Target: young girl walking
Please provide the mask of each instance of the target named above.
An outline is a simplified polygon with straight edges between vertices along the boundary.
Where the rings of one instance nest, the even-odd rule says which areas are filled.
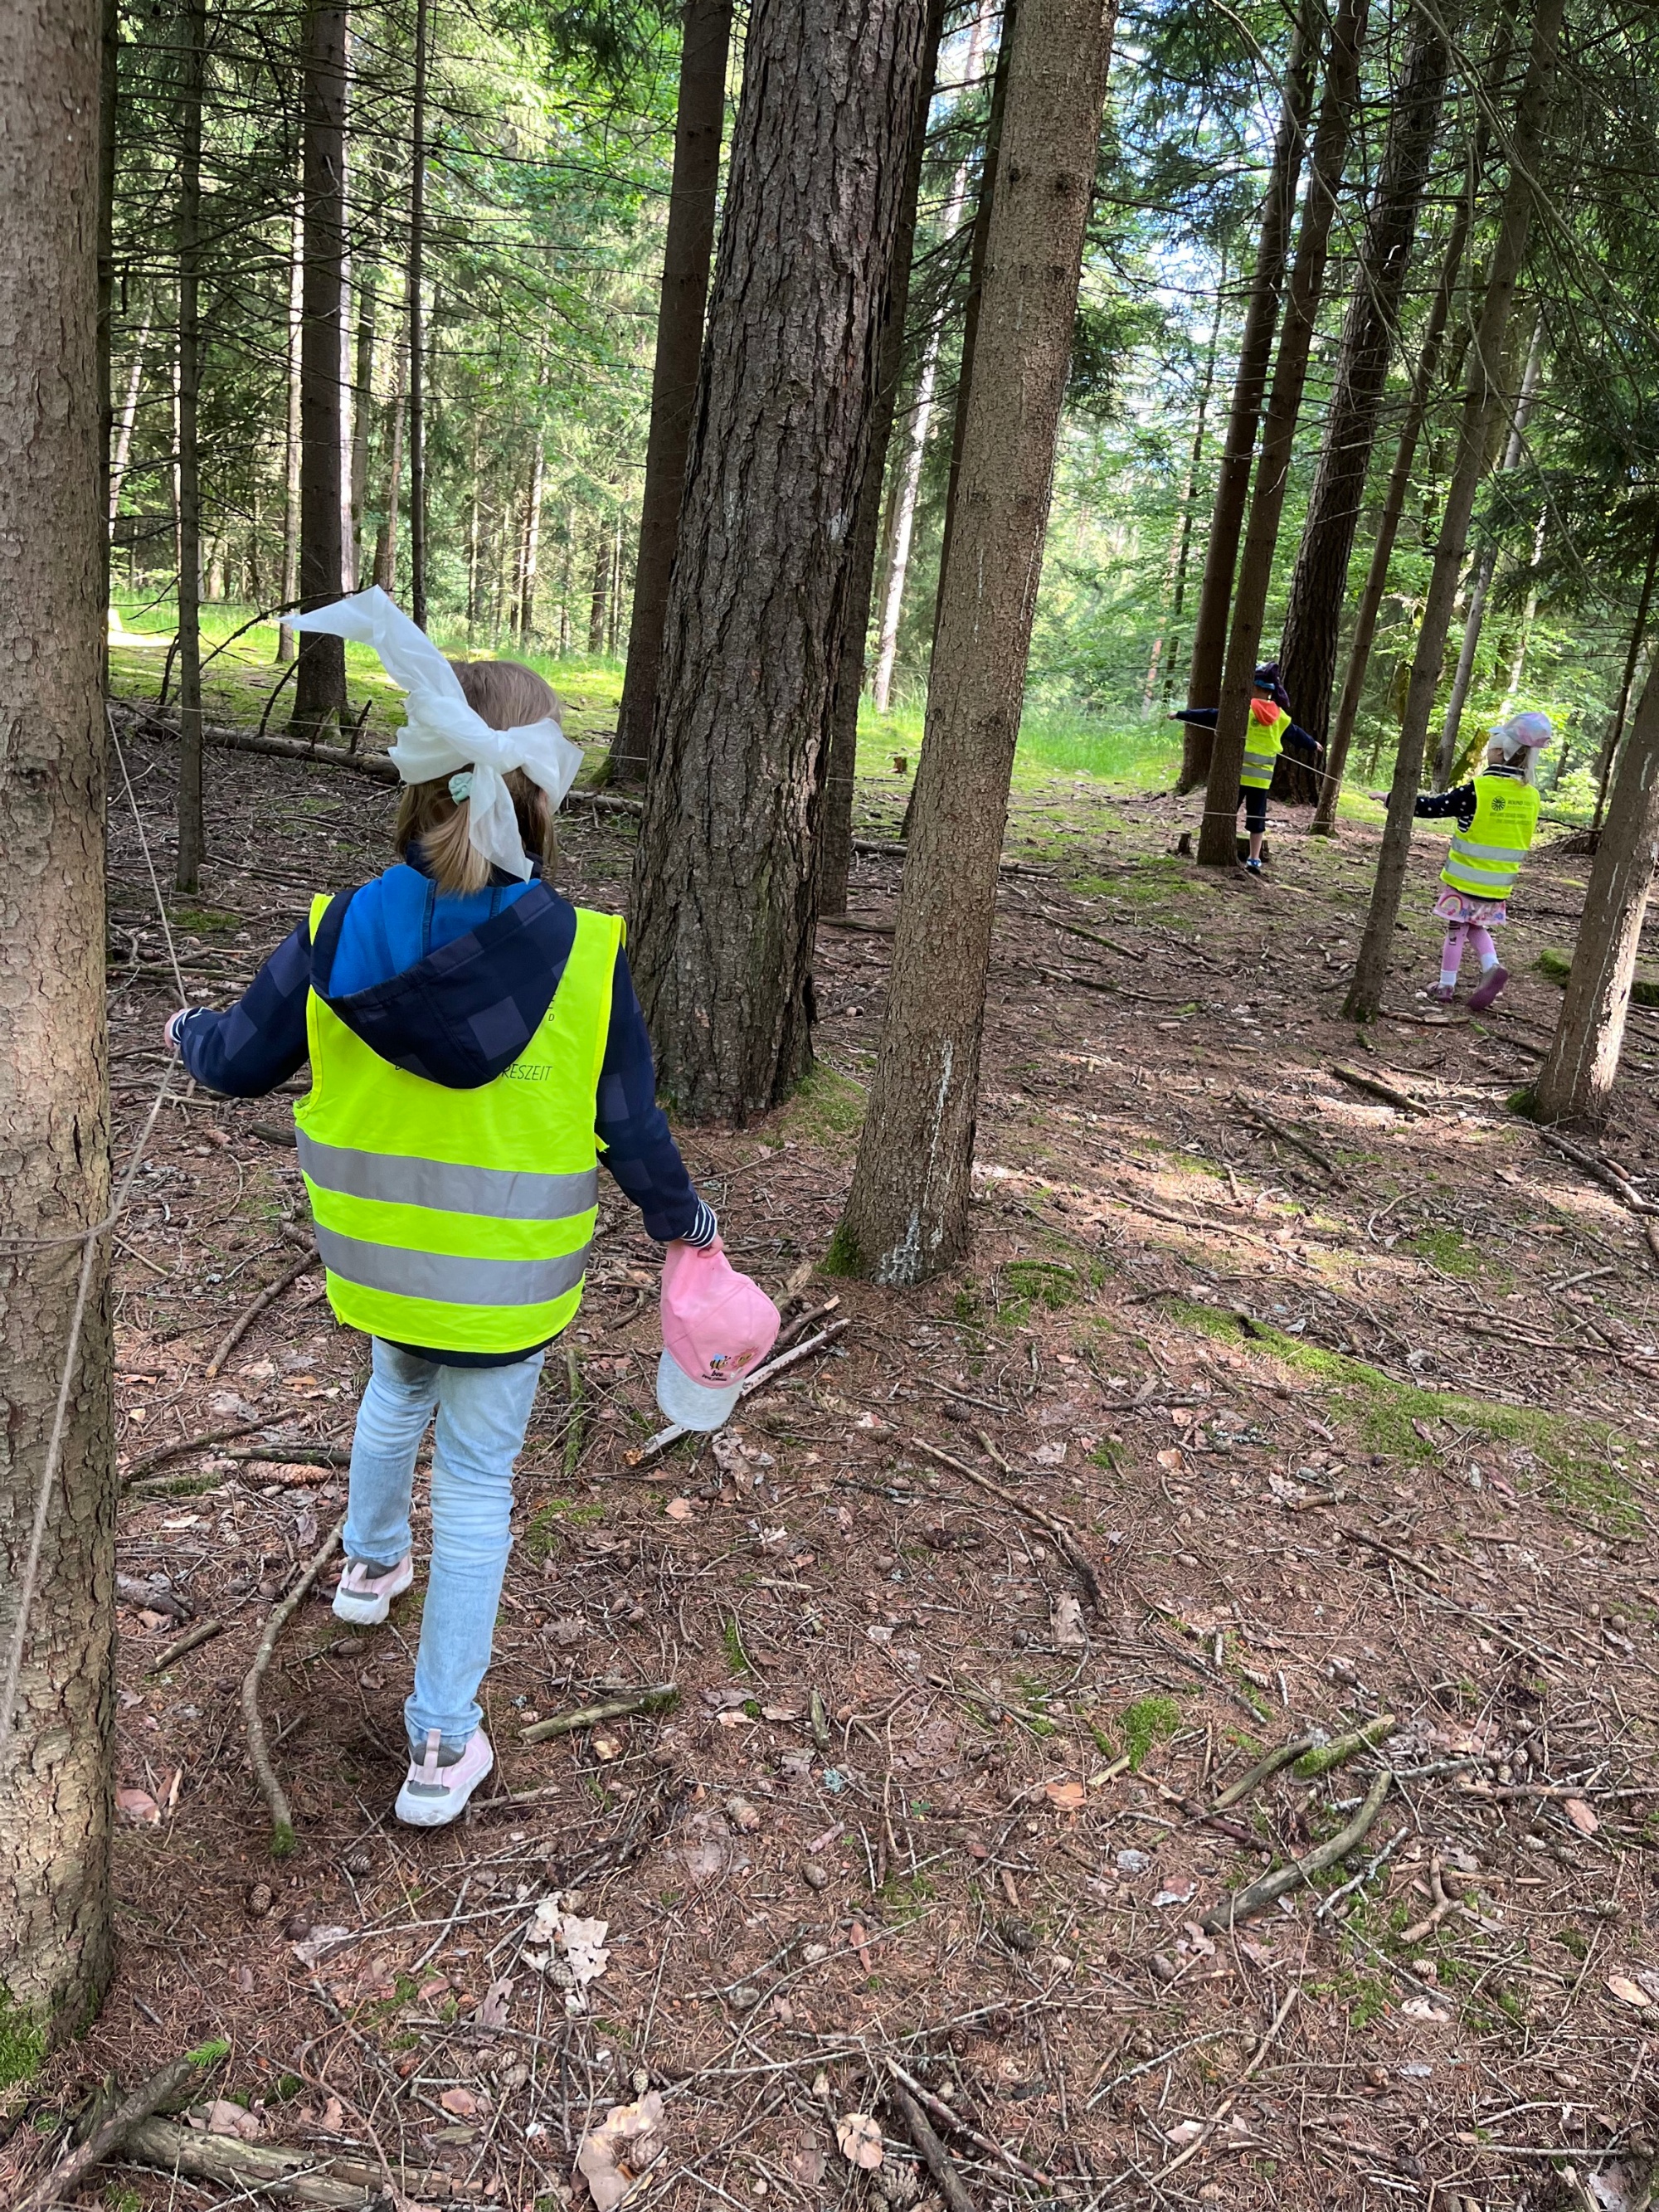
[[[1289,696],[1281,681],[1277,661],[1259,665],[1252,678],[1251,711],[1240,779],[1247,833],[1246,868],[1256,876],[1263,872],[1262,854],[1267,822],[1269,793],[1279,757],[1284,752],[1315,769],[1322,764],[1325,751],[1320,743],[1291,719]],[[1218,708],[1188,707],[1170,717],[1188,724],[1213,728],[1218,720]]]
[[[1447,923],[1439,979],[1425,995],[1438,1004],[1452,1002],[1466,945],[1475,952],[1482,975],[1468,1001],[1471,1011],[1482,1012],[1496,1001],[1510,977],[1501,963],[1490,931],[1507,922],[1506,902],[1535,834],[1540,804],[1536,784],[1538,754],[1553,738],[1553,724],[1542,712],[1525,712],[1496,726],[1489,737],[1486,769],[1471,781],[1443,793],[1419,795],[1414,805],[1417,817],[1456,819],[1433,913]]]
[[[393,831],[398,862],[367,885],[313,898],[310,911],[228,1012],[179,1010],[166,1036],[198,1082],[228,1096],[263,1096],[310,1061],[311,1091],[295,1108],[297,1144],[334,1313],[372,1338],[372,1368],[356,1423],[337,1616],[377,1625],[414,1579],[410,1511],[416,1452],[435,1414],[431,1487],[433,1553],[406,1723],[411,1753],[396,1816],[417,1827],[452,1822],[494,1765],[477,1694],[487,1666],[510,1540],[513,1478],[548,1346],[574,1318],[596,1221],[599,1155],[669,1256],[665,1282],[719,1294],[716,1331],[679,1330],[680,1367],[665,1352],[659,1392],[672,1419],[717,1427],[778,1326],[775,1308],[720,1258],[716,1218],[694,1190],[656,1097],[651,1048],[624,955],[620,919],[574,908],[545,880],[555,814],[582,759],[558,726],[556,697],[533,671],[509,661],[448,662],[378,587],[290,623],[372,643],[407,696],[407,726],[390,754],[405,786]]]

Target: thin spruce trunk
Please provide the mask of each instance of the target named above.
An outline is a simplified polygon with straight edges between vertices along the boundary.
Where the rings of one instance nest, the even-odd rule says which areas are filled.
[[[426,628],[428,599],[425,388],[424,266],[428,52],[430,33],[429,0],[416,0],[411,122],[410,216],[407,269],[410,614],[417,627]]]
[[[596,534],[594,541],[592,576],[589,602],[587,646],[589,658],[600,658],[604,653],[606,623],[606,604],[611,573],[610,547],[607,534]]]
[[[398,345],[394,369],[394,388],[387,405],[386,470],[382,520],[378,532],[374,561],[373,582],[390,594],[395,591],[397,553],[407,398],[407,356],[405,344]]]
[[[1659,521],[1656,518],[1654,536],[1650,541],[1644,579],[1624,665],[1617,702],[1604,740],[1598,768],[1597,797],[1591,831],[1599,833],[1602,823],[1611,770],[1624,731],[1628,706],[1647,627],[1659,562]]]
[[[733,0],[685,0],[673,163],[659,301],[645,474],[623,694],[606,771],[612,781],[638,781],[646,772],[698,371],[715,221]]]
[[[1369,0],[1341,0],[1335,15],[1310,165],[1310,179],[1289,285],[1285,313],[1266,414],[1229,635],[1197,856],[1200,865],[1235,866],[1241,774],[1251,712],[1253,672],[1259,660],[1274,554],[1328,258],[1330,233],[1359,96],[1361,52],[1366,28]]]
[[[1370,1020],[1382,1005],[1406,874],[1427,730],[1442,669],[1449,627],[1478,485],[1501,398],[1498,383],[1516,284],[1530,229],[1537,165],[1546,142],[1565,0],[1537,0],[1528,65],[1506,143],[1510,167],[1496,242],[1469,360],[1454,464],[1413,662],[1382,847],[1364,936],[1344,1010],[1347,1019]]]
[[[147,297],[124,397],[114,421],[113,443],[110,459],[107,511],[110,541],[113,544],[118,516],[122,489],[128,467],[144,367],[144,356],[151,329],[152,303]]]
[[[102,700],[106,513],[101,476],[98,313],[100,9],[97,0],[58,0],[8,11],[0,77],[0,203],[7,210],[0,287],[0,659],[5,672],[4,772],[0,773],[0,859],[9,893],[0,933],[0,1118],[7,1152],[0,1200],[0,1707],[15,1709],[0,1739],[0,2032],[14,2097],[50,2046],[69,2041],[95,2019],[115,1962],[111,1851],[116,1644],[112,1343],[107,1237],[91,1233],[109,1210],[109,1112],[105,1002],[105,766],[109,744]],[[78,1301],[83,1309],[54,1480],[45,1497],[37,1575],[26,1616],[21,1595]]]
[[[577,527],[576,510],[573,507],[567,511],[562,557],[559,617],[558,652],[561,659],[568,658],[571,650],[573,633],[570,615],[574,580],[574,567]]]
[[[474,642],[477,617],[481,515],[480,464],[482,427],[479,414],[474,413],[470,474],[471,483],[467,542],[467,579],[466,624],[469,648]]]
[[[1434,391],[1453,297],[1468,240],[1471,208],[1467,198],[1459,203],[1424,332],[1364,584],[1356,611],[1345,678],[1310,834],[1334,835],[1336,811],[1392,557],[1409,489],[1419,438]]]
[[[518,624],[520,646],[527,649],[534,633],[539,555],[541,514],[545,465],[545,439],[538,429],[535,441],[524,517],[522,570]]]
[[[378,308],[377,273],[373,263],[368,261],[359,286],[359,307],[353,397],[352,438],[350,449],[349,501],[351,557],[354,579],[360,584],[363,568],[362,531],[367,498],[370,428],[373,412],[374,367]]]
[[[1442,111],[1451,52],[1445,29],[1433,10],[1414,10],[1411,15],[1401,77],[1393,98],[1381,169],[1370,206],[1342,333],[1334,386],[1287,600],[1279,656],[1281,677],[1299,723],[1322,744],[1328,740],[1346,581],[1414,239]]]
[[[850,869],[860,704],[863,690],[868,630],[883,520],[883,495],[904,355],[905,330],[913,270],[918,198],[944,15],[944,0],[929,0],[921,67],[882,331],[869,442],[852,535],[845,632],[836,673],[821,800],[817,884],[818,912],[824,915],[845,915]]]
[[[198,426],[201,366],[199,310],[202,125],[206,28],[204,0],[181,0],[175,20],[179,165],[175,224],[178,310],[178,472],[179,497],[178,647],[179,733],[175,885],[181,893],[198,893],[204,848],[200,637],[202,512]]]
[[[342,480],[343,348],[345,243],[343,222],[346,94],[346,9],[312,0],[306,21],[303,149],[304,253],[301,368],[300,591],[304,609],[324,605],[339,598],[343,589]],[[314,737],[345,712],[344,643],[337,636],[301,634],[291,728],[295,735]]]
[[[1175,564],[1170,614],[1168,653],[1165,661],[1164,703],[1172,695],[1179,664],[1180,626],[1183,612],[1209,406],[1212,397],[1227,278],[1227,265],[1224,252],[1218,270],[1215,312],[1208,343],[1182,504],[1178,550]]]
[[[115,284],[114,200],[118,138],[120,17],[118,0],[99,0],[99,121],[96,225],[97,338],[97,384],[100,414],[99,452],[104,495],[102,503],[111,520],[104,544],[103,574],[106,622],[103,657],[107,690],[107,611],[111,599],[114,516],[118,509],[119,477],[114,464],[116,414],[112,358]],[[134,359],[142,366],[143,337],[148,334],[148,296],[145,325]]]
[[[743,1118],[779,1103],[811,1066],[810,1021],[821,755],[845,629],[852,522],[867,454],[883,303],[888,290],[925,34],[926,0],[753,0],[670,594],[647,785],[633,876],[631,955],[665,1094],[692,1118]]]
[[[1540,1121],[1578,1123],[1599,1130],[1609,1118],[1642,931],[1659,855],[1659,675],[1650,674],[1618,765],[1607,817],[1592,860],[1584,907],[1557,1027],[1534,1089],[1530,1109]]]
[[[1480,550],[1468,597],[1463,633],[1439,742],[1435,782],[1437,791],[1448,789],[1457,758],[1457,743],[1462,718],[1473,679],[1475,659],[1484,625],[1485,611],[1497,567],[1498,548],[1495,538]],[[1525,450],[1525,432],[1541,371],[1545,325],[1541,312],[1536,320],[1501,466],[1501,473],[1512,473],[1520,465]]]
[[[1022,0],[1013,35],[956,512],[894,950],[888,1006],[848,1206],[833,1248],[838,1264],[898,1285],[929,1279],[957,1259],[966,1247],[987,983],[1001,848],[1075,317],[1082,249],[1096,171],[1114,23],[1102,0]]]
[[[1240,533],[1243,529],[1261,406],[1267,389],[1322,40],[1321,20],[1305,0],[1296,21],[1286,69],[1280,118],[1264,202],[1255,260],[1212,504],[1187,683],[1188,705],[1212,708],[1219,699]],[[1213,731],[1188,724],[1183,732],[1183,757],[1176,790],[1184,795],[1206,779],[1213,743]]]
[[[300,511],[301,429],[301,358],[304,269],[303,194],[296,196],[292,222],[287,343],[287,409],[284,468],[283,550],[281,592],[283,605],[293,605],[298,599],[300,571]],[[297,634],[279,624],[276,659],[280,665],[293,660]]]

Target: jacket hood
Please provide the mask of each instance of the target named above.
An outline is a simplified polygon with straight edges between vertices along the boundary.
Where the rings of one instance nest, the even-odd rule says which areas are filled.
[[[382,1060],[447,1089],[471,1090],[492,1081],[524,1053],[551,1004],[575,938],[575,908],[540,881],[477,929],[429,952],[388,980],[343,997],[331,996],[328,982],[353,891],[335,896],[325,915],[312,949],[312,986],[334,1014]]]

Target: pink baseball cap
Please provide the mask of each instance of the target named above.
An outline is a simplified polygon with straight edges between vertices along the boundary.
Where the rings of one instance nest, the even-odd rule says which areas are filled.
[[[664,1342],[657,1377],[658,1404],[670,1420],[690,1430],[715,1431],[731,1416],[744,1382],[764,1359],[781,1326],[779,1310],[757,1284],[732,1268],[718,1238],[705,1249],[678,1243],[669,1247],[664,1263],[660,1307]]]
[[[1547,714],[1537,710],[1528,710],[1515,715],[1494,726],[1491,734],[1491,744],[1502,744],[1510,752],[1541,749],[1552,742],[1554,733],[1553,723]]]

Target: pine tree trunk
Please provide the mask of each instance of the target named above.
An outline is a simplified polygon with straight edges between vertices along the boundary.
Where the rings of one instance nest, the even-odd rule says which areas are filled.
[[[903,361],[920,185],[944,14],[943,0],[928,0],[924,49],[881,336],[876,392],[872,409],[870,438],[852,536],[846,617],[832,696],[820,809],[817,908],[820,915],[845,915],[851,861],[859,709],[863,690],[868,631],[883,519],[883,495]]]
[[[1207,417],[1212,393],[1227,277],[1227,263],[1224,253],[1218,277],[1215,313],[1206,353],[1182,508],[1177,552],[1173,574],[1164,690],[1165,703],[1172,695],[1179,665],[1180,626],[1183,614]]]
[[[281,592],[283,606],[294,606],[298,600],[300,585],[300,498],[301,479],[304,255],[303,192],[296,199],[292,220],[287,350],[287,410],[284,468],[283,554]],[[297,634],[279,624],[276,660],[282,665],[295,659]]]
[[[1599,833],[1603,819],[1610,772],[1622,737],[1642,645],[1647,633],[1648,618],[1659,567],[1659,526],[1656,529],[1650,548],[1636,615],[1623,667],[1619,696],[1603,744],[1598,767],[1597,799],[1592,823],[1592,830]]]
[[[1290,589],[1279,656],[1281,676],[1298,722],[1322,744],[1328,739],[1346,580],[1421,204],[1436,139],[1450,58],[1448,40],[1437,15],[1413,12],[1401,81],[1394,97],[1381,169],[1354,276],[1322,446]]]
[[[377,534],[372,581],[390,594],[395,587],[400,496],[403,474],[406,394],[406,349],[398,347],[393,392],[387,407],[386,469],[383,519]]]
[[[0,2026],[11,2081],[27,2075],[44,2045],[78,2032],[98,2010],[114,1960],[110,1865],[114,1628],[114,1483],[107,1240],[78,1241],[110,1202],[105,1000],[105,729],[101,691],[106,520],[101,503],[97,272],[100,41],[99,0],[11,10],[0,46],[0,200],[8,212],[0,270],[0,696],[5,699],[7,763],[0,781],[0,854],[9,897],[0,932],[0,1127],[5,1130],[6,1171],[0,1178]],[[86,1306],[27,1624],[18,1608],[77,1299],[84,1282]],[[15,1656],[15,1727],[3,1726]]]
[[[197,893],[204,848],[202,714],[200,682],[201,495],[198,428],[201,374],[199,282],[202,127],[205,29],[204,0],[181,0],[174,17],[175,61],[178,71],[179,190],[175,217],[178,305],[178,456],[179,563],[177,586],[179,739],[175,884],[179,892]]]
[[[1219,699],[1240,532],[1243,528],[1261,410],[1267,388],[1321,43],[1317,17],[1306,4],[1298,12],[1287,64],[1282,108],[1263,208],[1257,252],[1212,511],[1187,686],[1188,706],[1213,707]],[[1176,789],[1184,795],[1206,779],[1213,742],[1212,730],[1189,725],[1183,731],[1183,759]]]
[[[100,0],[97,223],[97,374],[100,410],[100,450],[103,507],[111,519],[104,543],[104,584],[106,611],[110,598],[114,517],[118,505],[118,477],[115,469],[116,415],[112,358],[115,284],[114,203],[118,137],[120,18],[119,0]],[[135,357],[142,365],[143,336]],[[104,665],[107,676],[107,620]],[[148,299],[144,335],[148,332]]]
[[[1448,789],[1457,756],[1457,742],[1462,714],[1473,680],[1474,662],[1484,625],[1485,612],[1497,566],[1498,547],[1495,540],[1481,550],[1469,594],[1462,636],[1437,752],[1435,781],[1437,791]],[[1525,431],[1540,373],[1545,325],[1540,313],[1534,328],[1501,467],[1503,474],[1512,473],[1519,465],[1525,449]]]
[[[1310,834],[1334,835],[1336,811],[1374,637],[1422,428],[1433,394],[1453,295],[1468,234],[1470,211],[1467,199],[1459,204],[1429,313],[1365,580],[1355,617],[1348,663]]]
[[[303,155],[304,234],[303,309],[301,338],[300,593],[307,611],[340,598],[343,581],[341,449],[344,234],[343,224],[346,9],[310,0],[306,22]],[[291,728],[295,735],[313,737],[345,710],[345,668],[343,641],[335,636],[301,634]]]
[[[1250,719],[1253,672],[1259,661],[1273,564],[1327,263],[1330,234],[1359,94],[1360,61],[1369,0],[1340,0],[1332,27],[1331,44],[1310,164],[1310,179],[1290,282],[1285,314],[1267,405],[1230,631],[1197,855],[1200,865],[1236,866],[1240,778]]]
[[[429,29],[428,0],[416,0],[414,31],[414,77],[411,107],[411,168],[410,235],[407,269],[408,358],[408,434],[410,468],[410,564],[411,619],[424,630],[428,605],[426,471],[424,277],[426,148]]]
[[[374,364],[378,306],[376,270],[371,262],[366,268],[359,287],[359,313],[354,375],[352,433],[350,450],[349,506],[352,574],[358,585],[362,583],[363,517],[367,501],[370,423],[373,411]]]
[[[538,431],[536,438],[524,518],[522,574],[518,624],[520,646],[528,649],[535,628],[535,607],[538,572],[541,514],[545,465],[544,436]]]
[[[686,0],[678,89],[674,159],[659,302],[645,476],[626,665],[617,732],[609,757],[608,773],[612,781],[638,781],[646,771],[697,379],[714,228],[733,0]]]
[[[605,647],[606,623],[606,606],[611,573],[611,549],[607,536],[600,535],[595,539],[592,587],[590,594],[587,647],[589,658],[602,658]]]
[[[633,879],[634,969],[656,1044],[664,1089],[691,1116],[747,1116],[784,1097],[810,1065],[809,1011],[820,755],[844,630],[852,520],[865,467],[878,369],[881,308],[889,284],[926,24],[923,0],[755,0],[687,471],[680,547],[672,581],[647,798]]]
[[[945,599],[940,614],[885,1021],[848,1204],[836,1241],[841,1262],[893,1283],[917,1282],[952,1263],[967,1242],[985,994],[1003,832],[1049,503],[1059,420],[1069,372],[1082,246],[1094,180],[1114,22],[1102,0],[1021,0],[1014,30]]]
[[[1498,235],[1469,361],[1454,464],[1414,653],[1382,842],[1364,937],[1344,1010],[1347,1019],[1370,1020],[1381,1006],[1406,873],[1427,729],[1443,661],[1446,640],[1476,493],[1501,398],[1498,382],[1515,292],[1532,219],[1537,161],[1544,149],[1565,0],[1537,0],[1528,64],[1506,143],[1510,165]]]
[[[123,399],[113,424],[113,442],[110,465],[107,507],[109,532],[112,545],[115,537],[122,489],[129,464],[139,396],[142,388],[145,352],[151,328],[151,306],[147,300],[134,351],[132,364]]]
[[[1592,860],[1588,890],[1559,1019],[1535,1085],[1532,1110],[1541,1122],[1577,1122],[1599,1129],[1609,1117],[1643,926],[1659,855],[1659,677],[1649,675],[1618,769],[1606,822]]]

